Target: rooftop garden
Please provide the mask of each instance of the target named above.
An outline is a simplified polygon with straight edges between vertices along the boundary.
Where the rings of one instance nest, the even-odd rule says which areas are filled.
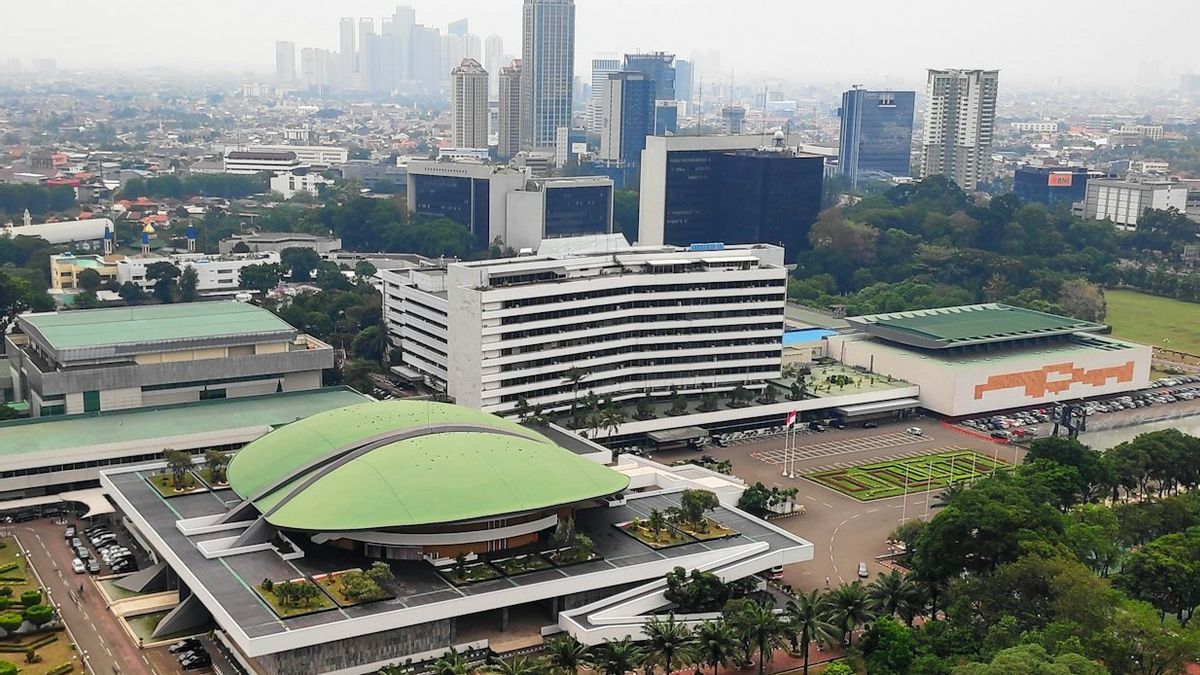
[[[304,578],[299,578],[278,582],[266,578],[254,588],[255,592],[272,610],[279,618],[291,618],[310,614],[335,608],[334,602],[321,589],[318,585]]]
[[[705,514],[719,506],[719,501],[714,492],[700,489],[689,489],[682,493],[679,506],[668,508],[665,512],[653,508],[646,519],[636,518],[629,522],[617,524],[616,527],[651,548],[660,549],[696,542],[736,536],[738,532],[719,523]]]
[[[865,370],[844,365],[831,359],[822,359],[811,365],[790,364],[783,369],[781,378],[772,382],[773,385],[782,389],[790,401],[816,397],[821,398],[888,390],[908,386],[907,382],[882,374],[865,372]]]
[[[346,607],[395,598],[393,594],[386,589],[395,587],[396,581],[391,569],[385,562],[376,562],[366,571],[359,569],[351,569],[311,577],[340,607]]]
[[[456,557],[454,565],[437,571],[441,576],[456,587],[506,577],[512,577],[532,572],[583,563],[599,559],[591,539],[585,535],[576,531],[573,518],[560,519],[554,533],[545,542],[525,548],[523,552],[509,551],[505,557],[497,557],[468,564],[465,553],[461,553]]]
[[[162,458],[166,465],[162,471],[148,476],[147,480],[162,497],[168,498],[207,491],[209,489],[197,477],[192,471],[193,464],[191,454],[168,448],[163,450]]]
[[[230,454],[216,450],[210,450],[205,453],[205,463],[203,467],[195,472],[203,481],[206,485],[213,489],[228,488],[228,483],[226,470],[230,460]]]

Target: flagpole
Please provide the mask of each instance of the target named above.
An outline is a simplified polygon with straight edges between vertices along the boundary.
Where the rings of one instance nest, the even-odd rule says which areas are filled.
[[[924,520],[928,522],[928,517],[930,506],[932,482],[933,478],[932,473],[932,462],[933,456],[930,454],[927,475],[927,487],[925,505],[925,515]]]
[[[907,496],[909,481],[909,473],[910,463],[905,461],[905,476],[904,489],[901,524],[905,522],[906,518]]]
[[[786,428],[785,428],[782,467],[782,476],[786,478],[788,471],[788,444],[791,425],[786,423],[790,420],[785,419]]]
[[[795,477],[794,467],[797,451],[797,433],[795,429],[795,425],[793,423],[793,428],[791,446],[791,461],[789,473],[789,479],[794,479]]]

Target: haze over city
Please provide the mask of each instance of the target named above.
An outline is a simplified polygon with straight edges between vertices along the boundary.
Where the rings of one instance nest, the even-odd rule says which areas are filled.
[[[592,53],[660,49],[686,57],[695,52],[717,49],[725,77],[768,78],[796,83],[868,82],[873,86],[907,86],[921,80],[923,68],[951,65],[1001,69],[1008,86],[1053,85],[1068,89],[1099,85],[1121,88],[1158,87],[1197,67],[1193,46],[1195,26],[1200,25],[1200,3],[1178,0],[1154,3],[1153,31],[1141,19],[1126,21],[1131,6],[1127,2],[1104,0],[1085,4],[1018,0],[977,10],[954,0],[891,1],[875,0],[845,3],[691,0],[580,0],[577,4],[576,73],[584,76]],[[64,68],[95,69],[100,67],[185,69],[270,72],[275,40],[336,49],[338,18],[389,16],[397,3],[380,0],[330,3],[318,0],[185,0],[173,2],[123,0],[112,3],[31,3],[7,9],[0,25],[0,58],[55,57]],[[512,49],[520,40],[520,0],[414,0],[418,22],[444,29],[448,22],[468,17],[471,32],[482,37],[498,33]]]

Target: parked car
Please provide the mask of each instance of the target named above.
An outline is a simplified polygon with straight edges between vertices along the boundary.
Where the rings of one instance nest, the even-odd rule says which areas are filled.
[[[94,559],[90,559],[87,564],[87,571],[91,574],[96,574],[100,573],[101,569],[100,563]]]
[[[73,526],[68,526],[65,531],[64,534],[65,539],[70,540],[76,537],[76,528]]]
[[[195,670],[209,667],[212,663],[211,658],[206,654],[197,654],[191,658],[180,663],[184,670]]]
[[[878,423],[873,421],[868,421],[863,423],[863,429],[873,429],[878,428]]]
[[[771,580],[779,580],[783,578],[784,570],[783,565],[776,565],[771,568],[767,573],[767,578]]]
[[[203,646],[198,638],[186,638],[170,645],[168,648],[169,653],[174,654],[180,654],[195,650]]]
[[[857,571],[858,577],[865,579],[869,576],[868,568],[865,562],[858,563]]]
[[[918,436],[923,436],[923,430],[919,427],[914,426],[906,429],[906,433],[911,435]]]
[[[86,568],[84,562],[79,558],[77,557],[72,559],[72,567],[73,571],[77,574],[81,574],[85,572]]]

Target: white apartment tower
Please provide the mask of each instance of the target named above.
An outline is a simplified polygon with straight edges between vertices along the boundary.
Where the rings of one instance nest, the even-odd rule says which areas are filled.
[[[290,41],[277,41],[275,45],[275,57],[276,79],[278,83],[285,84],[291,84],[297,81],[296,62],[296,50],[295,43]]]
[[[497,153],[499,158],[504,159],[512,158],[520,151],[521,109],[521,78],[522,64],[520,60],[514,60],[511,65],[500,69],[498,76],[498,96],[499,103],[498,142]]]
[[[488,73],[475,59],[465,58],[452,72],[453,140],[456,148],[488,148]]]
[[[384,316],[391,343],[402,350],[404,369],[434,385],[444,387],[457,403],[496,413],[513,412],[520,400],[547,409],[565,409],[578,391],[620,399],[731,389],[739,385],[753,389],[780,375],[787,273],[781,247],[757,244],[710,250],[669,247],[611,247],[576,253],[541,253],[533,256],[447,264],[446,268],[379,272],[383,284]],[[570,380],[571,373],[583,371],[580,382]]]
[[[498,79],[499,71],[505,64],[503,39],[498,35],[493,34],[486,37],[483,44],[484,56],[483,64],[489,75],[489,93],[498,93]]]
[[[588,128],[591,133],[601,133],[603,129],[603,99],[607,85],[609,74],[622,71],[622,59],[615,54],[607,53],[597,55],[591,62],[591,87],[587,107],[587,120]]]
[[[991,156],[996,109],[999,70],[930,69],[928,73],[923,140],[922,177],[944,175],[959,185],[964,191],[974,191],[980,183],[991,177]]]
[[[554,149],[558,127],[570,127],[574,73],[575,11],[574,0],[524,0],[521,84],[521,149]]]

